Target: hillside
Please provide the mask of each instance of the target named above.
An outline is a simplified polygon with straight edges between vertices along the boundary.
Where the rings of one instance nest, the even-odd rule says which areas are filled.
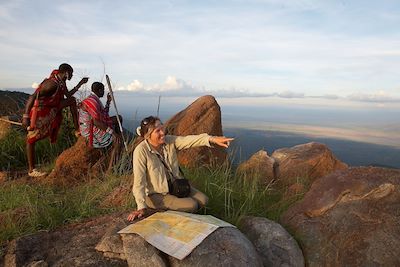
[[[10,91],[4,91],[0,90],[0,116],[21,115],[25,106],[25,104],[29,96],[30,95],[22,92]]]

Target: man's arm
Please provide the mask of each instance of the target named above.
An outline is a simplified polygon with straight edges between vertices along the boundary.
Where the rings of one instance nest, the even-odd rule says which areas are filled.
[[[80,82],[71,90],[66,92],[65,94],[67,98],[68,98],[74,95],[79,89],[83,84],[87,83],[89,78],[87,77],[83,77],[85,78],[82,78]]]
[[[106,111],[108,115],[109,111],[110,105],[112,98],[111,93],[108,93],[107,95],[107,99],[105,107],[105,111]]]

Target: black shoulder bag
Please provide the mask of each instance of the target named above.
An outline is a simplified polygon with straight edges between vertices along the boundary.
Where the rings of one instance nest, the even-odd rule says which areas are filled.
[[[158,157],[163,164],[167,172],[167,178],[169,189],[169,193],[179,198],[184,198],[189,196],[191,191],[191,188],[188,179],[184,178],[175,178],[171,170],[162,157],[157,153],[156,153]]]

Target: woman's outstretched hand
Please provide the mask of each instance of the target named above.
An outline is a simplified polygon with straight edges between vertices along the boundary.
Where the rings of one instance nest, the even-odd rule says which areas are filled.
[[[146,210],[144,207],[143,209],[137,210],[132,211],[128,216],[127,219],[129,221],[133,221],[137,218],[139,218],[143,217],[146,211]]]
[[[234,140],[234,138],[228,138],[224,136],[212,136],[211,138],[210,136],[209,142],[217,145],[223,147],[228,148],[230,144],[230,142]]]

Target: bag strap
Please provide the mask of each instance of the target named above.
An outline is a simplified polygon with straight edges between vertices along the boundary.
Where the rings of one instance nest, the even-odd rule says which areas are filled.
[[[174,178],[174,176],[170,167],[165,161],[165,159],[157,152],[155,152],[157,156],[163,164],[167,171],[170,177]],[[184,174],[180,166],[178,166],[179,168],[179,170],[183,177],[184,177]],[[171,178],[170,180],[172,180]]]
[[[172,179],[174,176],[171,169],[170,168],[167,164],[164,159],[160,154],[156,152],[157,153],[155,153],[164,166],[167,172],[168,172],[167,179],[168,180],[171,182],[172,182]]]

